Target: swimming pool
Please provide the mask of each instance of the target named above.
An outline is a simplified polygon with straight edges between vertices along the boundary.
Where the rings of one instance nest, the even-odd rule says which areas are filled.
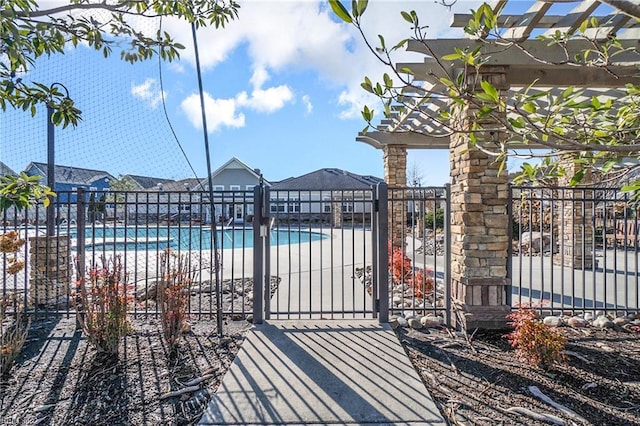
[[[141,227],[131,226],[127,227],[103,227],[87,228],[85,244],[87,248],[93,247],[110,250],[154,250],[168,248],[176,250],[208,250],[212,248],[213,241],[211,228],[203,227]],[[328,235],[308,230],[292,229],[271,229],[270,234],[270,245],[283,245],[304,243],[328,238]],[[217,229],[218,247],[223,249],[236,248],[253,248],[253,229],[238,228],[234,229]],[[72,233],[70,238],[76,238],[76,234]]]

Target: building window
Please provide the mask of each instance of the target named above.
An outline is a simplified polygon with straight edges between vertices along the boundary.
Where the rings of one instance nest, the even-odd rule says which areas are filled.
[[[213,188],[214,191],[224,191],[225,188],[224,185],[214,185]]]
[[[284,198],[280,198],[278,199],[271,199],[270,202],[270,212],[273,213],[284,213],[286,210],[286,199]]]
[[[288,205],[288,212],[291,213],[299,213],[300,211],[300,203],[298,199],[290,199]]]
[[[230,190],[233,191],[239,191],[241,187],[239,186],[241,185],[230,185]]]
[[[352,203],[343,203],[342,206],[342,212],[345,213],[353,213],[354,211],[354,207]]]
[[[257,185],[246,185],[246,190],[249,191],[253,191],[255,186]]]
[[[329,213],[333,210],[332,209],[331,197],[325,197],[323,198],[322,211],[325,213]]]

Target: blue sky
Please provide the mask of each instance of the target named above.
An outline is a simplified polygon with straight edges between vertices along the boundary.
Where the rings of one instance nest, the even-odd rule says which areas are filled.
[[[324,167],[336,167],[360,174],[383,176],[382,152],[354,140],[364,124],[359,112],[365,103],[379,110],[378,106],[359,86],[364,76],[379,77],[385,70],[366,49],[355,29],[336,20],[325,2],[307,0],[290,1],[242,0],[239,20],[222,30],[200,29],[198,33],[213,170],[235,156],[251,167],[261,169],[266,179],[275,181],[311,172]],[[123,63],[116,57],[105,60],[100,54],[82,46],[61,55],[40,61],[24,76],[47,84],[63,82],[83,113],[83,122],[75,129],[56,129],[56,163],[105,170],[115,175],[128,173],[179,179],[193,176],[188,161],[200,178],[206,175],[201,116],[190,27],[166,19],[162,25],[187,47],[178,63],[162,63],[163,89],[169,121],[165,117],[161,101],[160,79],[157,60],[135,65]],[[23,170],[30,161],[46,162],[46,114],[42,108],[35,117],[20,111],[7,111],[0,114],[0,159],[16,170]],[[408,26],[400,16],[400,10],[416,9],[429,28],[429,37],[451,36],[448,9],[431,1],[414,2],[371,1],[364,23],[370,35],[384,34],[389,41],[409,36]],[[440,185],[449,181],[449,160],[447,151],[411,150],[408,165],[418,170],[424,185]],[[465,12],[479,3],[459,0],[454,10]],[[422,60],[419,56],[403,53],[396,60]],[[169,122],[186,154],[185,158],[169,127]],[[152,32],[157,24],[143,22],[142,27]],[[59,3],[44,1],[43,7]]]

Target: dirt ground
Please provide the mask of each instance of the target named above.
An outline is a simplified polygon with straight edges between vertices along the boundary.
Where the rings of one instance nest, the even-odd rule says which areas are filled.
[[[17,364],[1,384],[0,423],[6,425],[188,425],[196,423],[242,343],[243,337],[250,324],[243,320],[225,320],[224,336],[218,339],[215,320],[194,320],[191,331],[182,342],[178,356],[169,359],[162,340],[160,323],[155,319],[133,320],[135,332],[127,336],[117,362],[99,359],[76,328],[74,318],[51,318],[33,323],[24,349]],[[463,336],[437,329],[398,329],[397,333],[411,360],[445,416],[452,425],[540,425],[553,424],[550,419],[558,418],[558,424],[625,425],[640,425],[640,333],[620,329],[598,330],[594,328],[575,329],[561,328],[569,340],[567,362],[548,371],[533,368],[518,359],[501,332],[476,333],[470,345]],[[530,390],[533,385],[553,401],[573,411],[568,414],[534,396]],[[193,390],[178,396],[162,398],[169,392],[189,387],[190,382],[205,377]],[[546,421],[533,420],[522,409],[548,416]]]
[[[28,339],[15,367],[1,385],[0,424],[12,425],[188,425],[197,422],[235,355],[250,324],[245,321],[225,321],[223,338],[218,338],[215,320],[194,320],[191,332],[185,335],[177,356],[169,358],[163,342],[161,325],[158,320],[133,320],[134,332],[126,337],[117,362],[98,357],[79,331],[75,331],[75,318],[48,318],[32,323]],[[202,377],[207,379],[195,385],[196,390],[176,397],[162,398],[166,393],[187,387],[189,382]]]
[[[566,362],[547,371],[531,367],[516,358],[502,332],[485,332],[475,334],[470,343],[462,336],[435,329],[421,330],[399,329],[398,334],[412,362],[448,421],[454,425],[533,425],[566,424],[607,426],[614,425],[640,425],[640,333],[621,329],[570,328],[564,327],[559,329],[568,338]],[[535,396],[530,388],[534,386],[555,403],[560,404],[573,412],[568,414]],[[537,420],[525,414],[521,407],[534,413],[547,415],[547,420]],[[556,424],[549,415],[558,418]]]

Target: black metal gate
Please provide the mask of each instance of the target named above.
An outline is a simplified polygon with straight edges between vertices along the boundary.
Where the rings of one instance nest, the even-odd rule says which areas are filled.
[[[377,295],[387,293],[386,244],[386,204],[378,201],[386,196],[386,184],[370,189],[310,190],[272,190],[263,185],[255,187],[253,224],[254,322],[272,318],[286,319],[301,318],[378,318],[382,321],[387,322],[387,300]]]

